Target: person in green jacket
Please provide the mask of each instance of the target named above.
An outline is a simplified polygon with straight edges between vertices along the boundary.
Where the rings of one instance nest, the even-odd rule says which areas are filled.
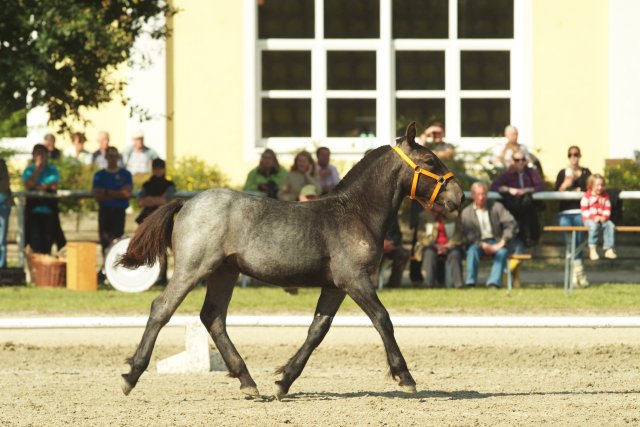
[[[280,166],[278,162],[277,157],[274,151],[270,149],[265,149],[261,156],[260,161],[258,166],[249,172],[244,186],[243,191],[266,197],[278,198],[278,192],[282,185],[287,171]]]

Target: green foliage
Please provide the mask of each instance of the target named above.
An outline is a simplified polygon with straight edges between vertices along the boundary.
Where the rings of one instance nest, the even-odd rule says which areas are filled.
[[[14,113],[31,109],[42,104],[47,107],[50,121],[61,123],[61,130],[68,128],[72,120],[83,121],[81,110],[97,106],[123,94],[125,80],[113,80],[111,73],[119,65],[131,59],[131,49],[137,37],[146,32],[154,39],[165,37],[168,32],[167,26],[159,24],[158,16],[172,16],[176,11],[168,2],[157,0],[114,0],[104,1],[82,0],[42,0],[34,1],[19,0],[4,2],[0,8],[0,103],[0,121],[10,119]]]
[[[75,159],[63,156],[56,160],[50,160],[48,161],[58,167],[60,174],[60,181],[59,188],[64,190],[87,191],[91,191],[93,176],[95,169],[90,165],[82,164]],[[59,200],[59,207],[61,211],[65,212],[67,211],[82,212],[97,210],[97,204],[93,198],[64,198]]]
[[[605,168],[605,176],[608,188],[613,188],[623,190],[640,190],[640,163],[629,160]],[[617,225],[640,225],[640,200],[625,200],[623,203],[623,213],[622,224]]]
[[[0,138],[11,137],[26,137],[27,133],[26,120],[26,109],[20,109],[9,114],[4,120],[2,119],[3,115],[0,118]]]
[[[203,161],[194,156],[188,156],[178,160],[174,165],[168,165],[167,172],[167,177],[174,182],[178,191],[191,191],[204,190],[228,186],[228,178],[220,171],[218,167],[209,165]]]

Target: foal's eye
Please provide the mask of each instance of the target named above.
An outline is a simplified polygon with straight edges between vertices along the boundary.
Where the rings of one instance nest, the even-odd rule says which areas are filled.
[[[435,164],[435,162],[433,158],[428,158],[425,163],[429,166],[434,166]]]

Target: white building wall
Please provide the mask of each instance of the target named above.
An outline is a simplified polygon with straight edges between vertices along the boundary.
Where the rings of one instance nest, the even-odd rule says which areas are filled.
[[[155,150],[161,158],[166,159],[167,136],[166,131],[167,110],[166,105],[166,55],[165,40],[153,40],[146,34],[142,34],[136,41],[132,50],[132,58],[131,65],[127,71],[127,83],[126,95],[129,99],[128,107],[134,107],[148,113],[148,120],[135,114],[131,117],[127,117],[127,140],[124,147],[131,145],[131,135],[137,131],[143,131],[145,138],[145,144]]]
[[[639,45],[640,41],[640,2],[636,0],[610,0],[610,98],[609,119],[610,123],[609,136],[610,158],[623,158],[632,157],[635,150],[640,150],[640,51]]]

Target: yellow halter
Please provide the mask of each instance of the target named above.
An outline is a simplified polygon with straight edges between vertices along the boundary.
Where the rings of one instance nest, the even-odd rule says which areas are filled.
[[[431,209],[436,198],[441,188],[446,182],[450,178],[454,176],[452,172],[449,172],[442,176],[437,175],[417,165],[396,145],[392,147],[400,156],[414,171],[414,173],[410,195],[410,200],[416,200],[424,207],[427,212]],[[421,174],[425,175],[436,180],[436,186],[432,194],[428,203],[425,202],[415,197],[416,188]]]

